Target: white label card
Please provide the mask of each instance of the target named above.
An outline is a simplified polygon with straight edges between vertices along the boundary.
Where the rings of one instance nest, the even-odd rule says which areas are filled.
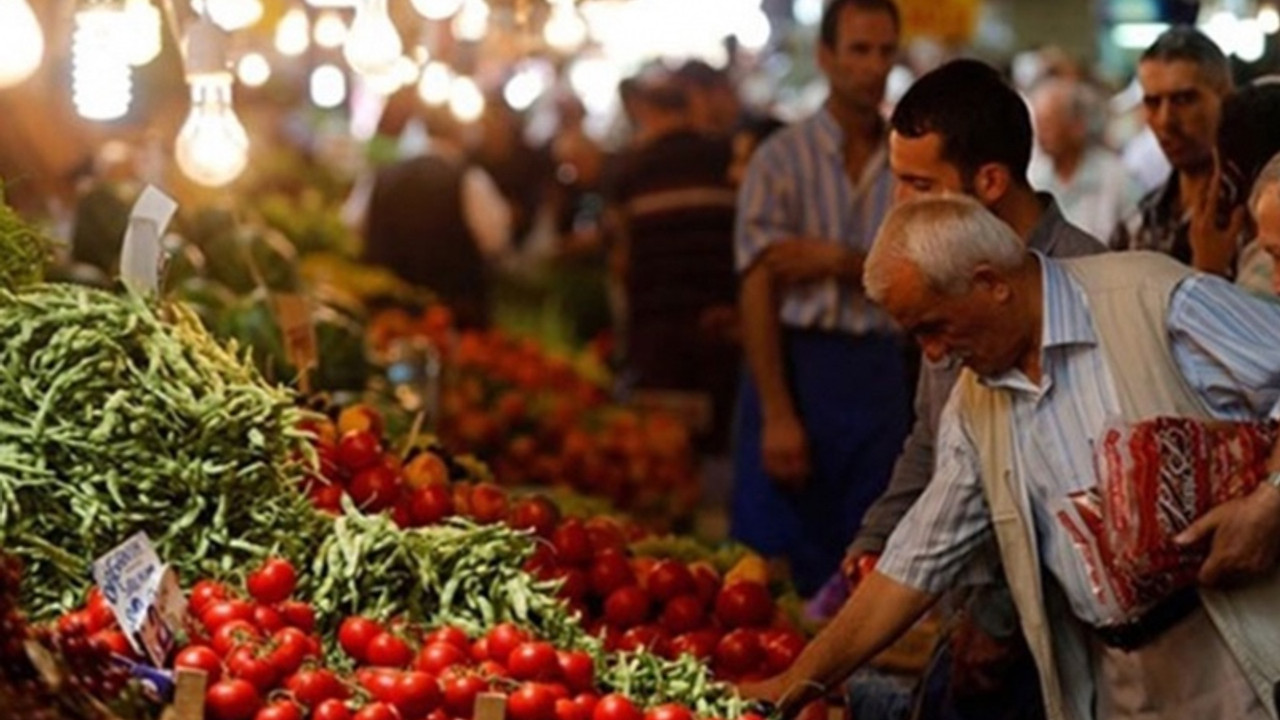
[[[160,267],[163,259],[161,240],[177,208],[177,202],[153,186],[148,185],[136,201],[130,215],[122,247],[120,263],[120,276],[124,283],[135,292],[146,294],[156,292],[159,285]]]

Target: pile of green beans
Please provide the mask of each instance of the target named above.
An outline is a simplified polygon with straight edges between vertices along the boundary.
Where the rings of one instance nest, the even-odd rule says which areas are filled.
[[[30,581],[24,584],[24,606],[37,619],[48,618],[75,605],[91,582],[90,563],[137,531],[146,531],[167,561],[175,565],[183,577],[226,576],[254,558],[276,553],[306,561],[329,525],[289,483],[312,450],[297,425],[301,413],[289,391],[267,385],[250,362],[216,343],[184,305],[162,305],[132,294],[119,295],[77,286],[43,284],[16,291],[0,290],[0,545],[24,559]]]
[[[38,282],[42,278],[51,243],[41,232],[24,220],[3,201],[3,186],[0,186],[0,287],[15,288]]]

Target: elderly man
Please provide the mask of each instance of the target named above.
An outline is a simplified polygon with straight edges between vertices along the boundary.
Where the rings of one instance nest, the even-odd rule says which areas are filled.
[[[1256,247],[1271,259],[1271,292],[1280,296],[1280,154],[1276,154],[1264,167],[1257,179],[1249,199],[1248,207],[1257,229]]]
[[[1280,410],[1280,307],[1152,252],[1058,260],[1028,252],[1017,236],[972,199],[950,196],[913,201],[894,210],[882,228],[863,275],[868,293],[918,339],[929,359],[957,358],[966,368],[943,414],[934,480],[891,538],[877,568],[786,674],[742,689],[748,695],[779,701],[789,713],[862,664],[907,628],[958,578],[978,549],[994,536],[1038,673],[1048,719],[1065,720],[1275,718],[1271,689],[1280,676],[1279,574],[1274,571],[1280,524],[1280,447],[1270,454],[1269,479],[1249,494],[1217,506],[1177,538],[1181,544],[1210,543],[1199,577],[1206,587],[1176,592],[1133,617],[1097,600],[1087,560],[1062,521],[1071,494],[1094,488],[1093,447],[1108,421],[1173,415],[1230,420],[1277,418]],[[1230,590],[1208,588],[1228,580],[1243,583]]]

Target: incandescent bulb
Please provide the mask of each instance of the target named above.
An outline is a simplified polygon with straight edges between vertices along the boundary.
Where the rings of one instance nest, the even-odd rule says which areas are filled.
[[[126,0],[124,7],[124,22],[127,28],[126,32],[122,37],[123,51],[129,64],[133,66],[142,66],[148,64],[158,56],[162,48],[161,16],[159,10],[148,0]]]
[[[317,45],[324,48],[337,48],[344,44],[348,35],[348,28],[342,17],[332,10],[326,10],[318,17],[313,30],[313,36]]]
[[[275,31],[274,42],[277,52],[287,57],[294,57],[300,55],[306,51],[309,45],[310,29],[306,11],[301,8],[295,7],[287,12],[278,23]]]
[[[463,4],[463,0],[412,0],[412,4],[419,14],[428,19],[435,20],[445,19],[455,14]]]
[[[346,76],[340,68],[331,64],[325,64],[317,67],[311,74],[309,81],[309,88],[311,100],[316,106],[326,109],[333,109],[345,102],[347,93]]]
[[[424,68],[417,88],[419,96],[423,102],[430,106],[441,106],[450,100],[453,80],[453,75],[449,67],[442,62],[431,61]]]
[[[482,116],[486,106],[485,98],[476,83],[469,77],[462,76],[456,78],[451,85],[448,103],[451,112],[458,121],[465,123],[474,122]]]
[[[250,52],[241,57],[236,67],[237,76],[242,84],[248,87],[262,87],[271,77],[271,68],[269,62],[262,54],[255,52]]]
[[[232,77],[229,72],[193,75],[188,78],[191,92],[191,110],[175,142],[175,156],[179,167],[187,177],[199,184],[210,187],[218,187],[229,183],[242,173],[248,162],[249,139],[232,106]]]
[[[386,0],[364,0],[358,7],[343,49],[344,56],[354,71],[363,75],[383,75],[391,72],[402,54],[403,46],[399,34],[388,13]]]
[[[228,31],[232,31],[251,27],[259,21],[263,14],[263,8],[261,0],[193,0],[191,4],[193,9],[198,13],[207,13],[209,18],[218,26]]]
[[[43,32],[32,10],[25,0],[0,0],[0,88],[10,87],[24,81],[34,74],[40,65],[44,50]]]
[[[465,0],[464,4],[453,20],[452,25],[453,34],[456,39],[462,41],[478,41],[484,38],[488,31],[489,7],[484,0]]]
[[[554,0],[548,17],[543,30],[544,38],[551,47],[562,52],[570,52],[579,48],[586,40],[588,29],[584,21],[575,9],[573,0]]]

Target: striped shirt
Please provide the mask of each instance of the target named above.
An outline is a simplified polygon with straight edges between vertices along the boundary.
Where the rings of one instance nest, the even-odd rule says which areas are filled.
[[[1081,287],[1054,261],[1040,257],[1044,290],[1041,383],[1033,384],[1016,368],[982,382],[1010,393],[1016,474],[1027,486],[1042,564],[1062,585],[1078,618],[1094,625],[1112,624],[1123,619],[1090,582],[1085,562],[1054,515],[1062,510],[1080,522],[1068,496],[1095,487],[1092,445],[1108,421],[1120,415],[1120,404]],[[1280,304],[1249,295],[1219,278],[1196,274],[1181,284],[1171,300],[1167,323],[1174,360],[1192,388],[1214,417],[1228,421],[1280,417]],[[953,584],[974,552],[994,535],[980,479],[979,458],[959,413],[957,393],[953,393],[943,414],[939,433],[935,477],[889,540],[877,568],[891,578],[925,592],[939,593]]]
[[[855,187],[845,170],[845,144],[842,130],[825,107],[812,117],[777,132],[756,151],[739,194],[735,233],[736,259],[739,272],[745,272],[771,244],[798,237],[826,240],[862,253],[869,251],[881,222],[892,202],[892,177],[887,164],[887,149],[883,143],[866,165]],[[896,328],[888,314],[867,299],[860,288],[848,286],[832,278],[788,288],[781,299],[781,318],[784,325],[808,329],[839,330],[858,335],[877,331],[896,332]]]

